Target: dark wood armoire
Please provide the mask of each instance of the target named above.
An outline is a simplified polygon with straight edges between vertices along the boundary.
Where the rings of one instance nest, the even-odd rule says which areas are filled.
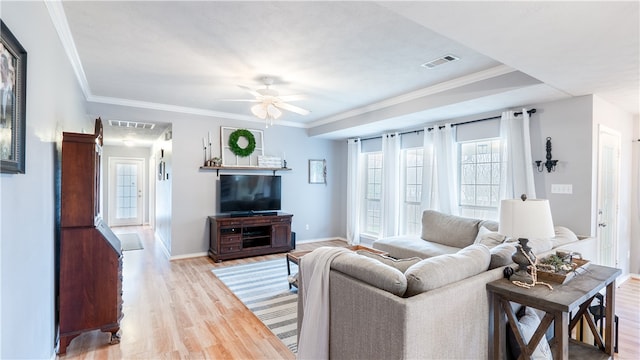
[[[111,333],[111,344],[119,343],[120,320],[122,316],[122,251],[120,241],[101,219],[101,176],[102,122],[97,118],[94,134],[84,134],[64,132],[61,150],[60,179],[60,234],[58,254],[58,301],[59,341],[58,354],[65,354],[67,347],[73,338],[86,331],[99,330]]]

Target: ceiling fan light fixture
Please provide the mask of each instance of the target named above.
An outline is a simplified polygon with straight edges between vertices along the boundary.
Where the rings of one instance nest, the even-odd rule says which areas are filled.
[[[269,102],[262,102],[251,107],[251,112],[257,117],[265,120],[266,127],[268,127],[273,125],[273,120],[277,119],[282,115],[282,111],[276,107],[273,103]]]
[[[268,116],[272,119],[278,119],[282,114],[282,113],[277,107],[270,103],[266,106]]]
[[[257,117],[261,119],[265,119],[267,116],[267,109],[264,103],[260,103],[255,105],[251,107],[251,112]]]

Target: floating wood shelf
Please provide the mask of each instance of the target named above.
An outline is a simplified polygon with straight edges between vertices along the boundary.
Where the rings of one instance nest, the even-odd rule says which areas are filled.
[[[218,166],[220,167],[212,166],[201,166],[199,170],[211,171],[215,171],[218,176],[220,170],[227,171],[237,171],[241,170],[260,171],[272,171],[274,176],[277,171],[290,171],[293,169],[286,167],[268,167],[246,166]]]

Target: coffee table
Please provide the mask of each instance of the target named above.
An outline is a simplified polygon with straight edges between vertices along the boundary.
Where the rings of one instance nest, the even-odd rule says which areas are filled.
[[[299,261],[301,257],[307,254],[312,252],[312,250],[304,250],[300,251],[296,251],[290,252],[286,254],[287,271],[289,282],[289,290],[293,286],[297,287],[297,282],[291,280],[291,268],[290,264],[293,263],[299,266]],[[371,248],[361,245],[352,245],[345,248],[354,251],[362,250],[363,251],[367,251],[376,254],[384,255],[388,255],[388,253],[383,251]]]

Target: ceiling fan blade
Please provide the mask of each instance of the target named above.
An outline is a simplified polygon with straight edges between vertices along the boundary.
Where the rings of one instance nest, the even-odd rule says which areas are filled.
[[[246,86],[240,85],[237,86],[247,91],[252,95],[257,98],[260,97],[262,97],[262,94]]]
[[[261,102],[261,100],[257,99],[219,99],[217,101],[237,102]]]
[[[280,108],[286,110],[302,115],[307,115],[311,112],[307,110],[293,105],[282,102],[277,102],[273,104],[275,105],[275,106]]]
[[[278,96],[279,99],[283,102],[287,102],[303,100],[307,99],[307,96],[302,94],[298,94],[294,95],[288,95]]]

